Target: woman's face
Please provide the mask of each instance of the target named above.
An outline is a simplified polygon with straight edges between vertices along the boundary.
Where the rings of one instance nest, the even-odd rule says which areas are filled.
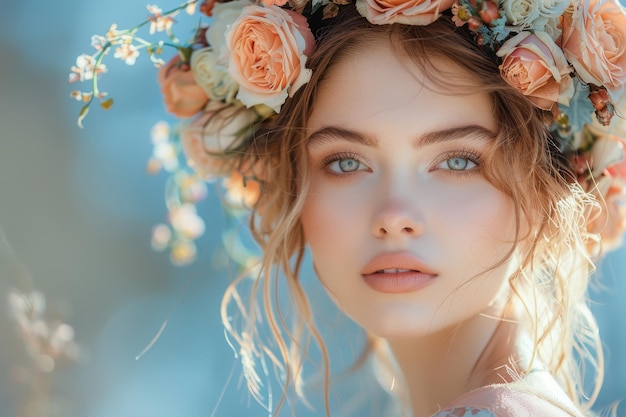
[[[310,134],[307,145],[309,163],[312,170],[311,187],[302,216],[305,235],[312,252],[315,269],[321,281],[341,309],[369,332],[387,338],[427,335],[459,323],[488,310],[506,281],[517,266],[512,257],[497,268],[484,272],[508,254],[514,239],[514,210],[512,201],[485,179],[480,165],[494,139],[497,127],[487,94],[440,94],[434,84],[421,76],[409,60],[396,57],[388,45],[380,44],[349,56],[335,66],[321,86],[307,127]],[[454,64],[435,60],[436,67],[450,71]]]

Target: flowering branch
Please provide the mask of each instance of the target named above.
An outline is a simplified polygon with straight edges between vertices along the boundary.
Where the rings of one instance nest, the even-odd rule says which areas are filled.
[[[174,23],[174,18],[180,11],[184,10],[191,15],[195,12],[196,5],[200,0],[190,0],[175,8],[164,12],[156,5],[147,5],[150,16],[142,22],[129,29],[119,31],[116,24],[112,25],[105,36],[97,35],[92,36],[92,46],[98,51],[92,55],[86,54],[79,55],[76,61],[76,65],[72,67],[69,79],[70,83],[81,81],[91,81],[91,91],[73,90],[70,95],[77,100],[85,103],[79,113],[77,124],[82,128],[84,119],[87,115],[91,105],[97,97],[100,101],[100,107],[109,110],[113,104],[113,98],[107,98],[107,93],[100,91],[97,78],[108,70],[103,63],[104,56],[115,46],[114,58],[122,59],[127,65],[134,65],[141,49],[145,49],[156,67],[162,66],[164,62],[157,56],[162,53],[163,47],[168,46],[180,50],[188,49],[189,45],[181,43],[175,36],[171,28]],[[149,35],[159,32],[165,32],[170,42],[160,40],[154,43],[136,36],[137,31],[149,25]]]
[[[166,206],[168,210],[168,222],[155,225],[152,231],[151,245],[154,250],[159,251],[169,250],[172,263],[181,266],[187,265],[195,260],[197,252],[195,241],[204,234],[205,224],[203,220],[197,213],[196,204],[206,198],[207,194],[206,182],[194,171],[190,171],[182,161],[184,157],[177,131],[173,131],[167,123],[159,122],[152,128],[151,137],[153,145],[153,154],[146,167],[149,173],[155,174],[163,170],[167,172],[168,176],[165,194]]]

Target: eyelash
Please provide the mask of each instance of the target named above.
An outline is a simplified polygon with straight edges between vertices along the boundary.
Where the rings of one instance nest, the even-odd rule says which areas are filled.
[[[331,176],[336,177],[345,176],[355,174],[363,170],[359,170],[352,172],[348,172],[338,173],[331,171],[329,167],[332,163],[343,160],[350,159],[354,160],[363,165],[368,166],[362,159],[358,154],[350,152],[340,152],[328,156],[323,159],[321,163],[327,174]]]
[[[482,156],[478,153],[469,149],[463,149],[448,152],[439,157],[430,169],[432,171],[437,169],[438,165],[450,159],[465,159],[475,164],[475,167],[465,170],[442,169],[447,175],[464,176],[471,175],[479,172],[481,166],[484,161]]]
[[[483,162],[483,157],[478,153],[469,149],[462,149],[447,152],[436,159],[436,162],[431,165],[429,171],[437,170],[437,166],[446,161],[452,159],[465,159],[476,165],[475,167],[465,170],[440,169],[449,175],[462,176],[471,175],[477,173],[480,169]],[[357,173],[363,170],[359,170],[352,172],[335,173],[328,168],[332,163],[343,160],[350,159],[354,160],[361,164],[368,166],[358,154],[350,152],[339,152],[325,157],[321,162],[322,167],[324,168],[328,175],[335,177],[345,176]]]

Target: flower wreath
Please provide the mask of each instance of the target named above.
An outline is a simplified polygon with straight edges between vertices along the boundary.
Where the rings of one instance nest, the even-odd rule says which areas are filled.
[[[309,24],[313,19],[326,20],[336,17],[341,7],[353,7],[372,24],[427,25],[440,18],[451,18],[456,26],[465,27],[474,35],[477,44],[493,50],[499,59],[499,69],[504,80],[522,93],[537,107],[551,114],[553,122],[548,128],[572,163],[581,185],[606,203],[605,217],[596,221],[606,247],[617,244],[625,227],[626,211],[624,203],[626,170],[623,148],[626,136],[624,84],[626,80],[626,9],[616,0],[353,0],[287,0],[191,0],[169,11],[149,4],[147,20],[130,29],[120,30],[113,24],[105,36],[92,36],[93,54],[81,54],[71,69],[70,82],[91,81],[91,91],[73,91],[71,96],[84,103],[77,119],[80,127],[94,99],[98,99],[103,108],[109,109],[114,101],[99,89],[99,76],[108,71],[102,60],[113,49],[115,57],[132,66],[143,49],[159,69],[158,78],[167,111],[181,119],[194,118],[173,133],[167,125],[158,124],[153,131],[154,154],[149,164],[150,172],[165,169],[171,173],[168,190],[169,226],[159,225],[154,229],[153,244],[156,249],[171,248],[174,263],[184,264],[194,259],[196,249],[192,242],[204,232],[204,224],[195,211],[195,203],[204,196],[203,180],[223,177],[229,198],[253,206],[260,188],[225,161],[250,140],[261,122],[278,114],[285,101],[310,80],[311,70],[307,68],[307,58],[315,49],[315,39]],[[182,43],[173,33],[174,17],[184,12],[192,16],[198,8],[210,20],[210,24],[200,22],[191,40]],[[152,37],[164,32],[164,40],[147,40],[137,34],[146,27]],[[174,47],[178,54],[165,63],[161,58],[165,47]],[[179,156],[186,161],[191,170],[179,161]]]

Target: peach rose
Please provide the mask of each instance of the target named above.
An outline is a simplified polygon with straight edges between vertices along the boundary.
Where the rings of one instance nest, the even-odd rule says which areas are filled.
[[[451,8],[456,0],[412,0],[408,1],[402,0],[357,0],[356,5],[358,12],[370,22],[374,24],[384,24],[399,23],[413,25],[427,25],[435,21],[439,17],[442,12]]]
[[[224,3],[216,3],[212,11],[213,19],[205,35],[209,46],[213,47],[215,51],[221,51],[225,43],[225,34],[230,26],[235,22],[240,15],[243,8],[251,4],[251,0],[234,0]]]
[[[517,88],[538,107],[545,110],[550,110],[556,102],[567,105],[574,93],[574,86],[573,81],[569,75],[570,69],[564,55],[549,35],[543,32],[522,32],[505,42],[497,52],[498,56],[503,57],[503,61],[499,68],[504,79],[511,85]]]
[[[181,133],[181,144],[190,166],[196,170],[202,177],[208,178],[224,174],[227,169],[225,162],[225,152],[238,145],[251,131],[253,124],[259,118],[254,110],[242,107],[228,106],[220,102],[210,101],[205,111],[184,128]]]
[[[179,65],[180,61],[180,57],[176,56],[160,69],[158,73],[158,81],[161,86],[164,102],[167,111],[180,118],[188,118],[192,117],[200,111],[206,105],[208,98],[203,89],[197,84],[192,71],[181,69]]]
[[[229,73],[240,86],[237,98],[248,107],[263,104],[268,106],[278,113],[286,98],[293,95],[299,88],[310,80],[311,70],[305,67],[307,58],[314,50],[314,39],[305,17],[297,13],[274,6],[265,7],[252,5],[243,8],[241,15],[226,33],[226,52],[229,65]]]
[[[606,87],[613,101],[618,101],[623,93],[626,80],[626,11],[617,0],[589,0],[587,9],[583,8],[586,2],[581,2],[574,8],[565,13],[563,18],[562,47],[566,57],[575,69],[578,75],[584,82]]]

